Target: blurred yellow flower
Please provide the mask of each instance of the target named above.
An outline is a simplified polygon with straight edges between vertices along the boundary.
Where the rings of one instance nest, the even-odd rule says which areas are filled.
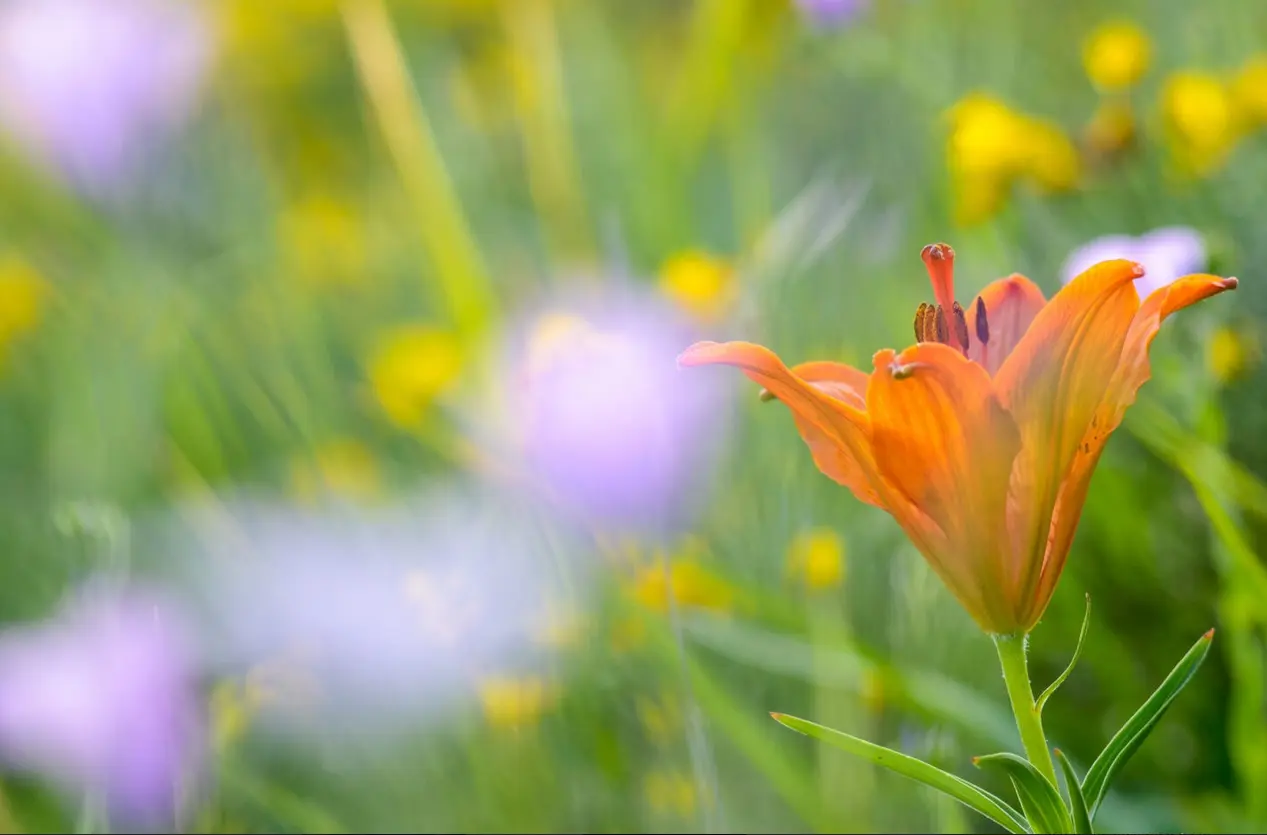
[[[498,728],[515,728],[533,724],[544,714],[557,704],[559,693],[557,686],[536,676],[512,677],[501,676],[484,679],[479,686],[479,698],[486,721],[492,726]]]
[[[49,286],[43,277],[27,262],[15,253],[0,258],[0,353],[5,352],[12,342],[35,329],[41,318]]]
[[[950,129],[947,145],[947,162],[955,192],[956,215],[961,223],[973,223],[987,218],[1002,207],[1014,183],[1025,179],[1046,191],[1061,191],[1075,187],[1080,175],[1080,161],[1073,142],[1053,123],[1018,112],[996,98],[982,93],[973,93],[960,100],[950,110]]]
[[[680,732],[682,727],[681,709],[677,699],[667,694],[659,699],[654,699],[639,695],[634,702],[638,717],[650,740],[655,744],[664,745],[674,740]]]
[[[670,559],[660,550],[650,563],[640,568],[636,573],[632,588],[632,594],[635,600],[650,609],[663,613],[668,611],[670,595],[677,606],[701,608],[719,612],[729,611],[734,604],[735,594],[733,588],[721,578],[709,571],[689,553],[676,555]]]
[[[1106,99],[1100,103],[1087,126],[1085,135],[1088,148],[1095,154],[1103,156],[1111,156],[1125,150],[1134,144],[1137,131],[1135,115],[1128,101],[1121,99]]]
[[[315,285],[357,284],[363,282],[366,274],[367,248],[365,233],[361,218],[354,207],[327,194],[315,194],[302,199],[287,208],[280,217],[278,230],[289,268],[297,278]]]
[[[816,528],[799,533],[792,541],[787,552],[787,570],[812,590],[823,590],[837,587],[843,582],[845,566],[845,550],[843,542],[836,532],[829,528]]]
[[[681,817],[688,817],[694,812],[697,802],[697,791],[693,779],[687,775],[674,771],[653,771],[644,778],[644,794],[651,809],[658,814],[675,814]]]
[[[435,399],[451,388],[461,374],[463,359],[460,342],[454,334],[429,325],[411,324],[390,329],[379,339],[369,363],[369,375],[374,392],[383,411],[393,423],[409,428],[419,423]]]
[[[1236,106],[1243,120],[1249,125],[1260,127],[1267,123],[1267,55],[1257,55],[1244,64],[1234,77],[1231,86]]]
[[[660,289],[687,312],[705,322],[716,321],[724,317],[735,300],[737,288],[736,273],[730,264],[703,251],[691,250],[676,254],[667,260],[661,268],[659,281]]]
[[[297,496],[306,501],[314,500],[324,494],[359,500],[369,500],[379,495],[381,483],[377,463],[369,448],[355,439],[341,438],[320,444],[311,454],[295,462],[292,467],[292,486]]]
[[[1216,330],[1207,343],[1206,354],[1207,367],[1212,376],[1225,385],[1244,376],[1260,359],[1260,346],[1251,333],[1228,326],[1223,326]]]
[[[219,13],[218,26],[226,57],[237,81],[254,87],[278,90],[298,84],[324,69],[335,53],[331,47],[337,41],[314,37],[314,32],[325,26],[333,31],[338,22],[339,0],[226,0],[215,5]]]
[[[1162,94],[1162,107],[1167,136],[1175,162],[1186,173],[1201,175],[1211,173],[1223,163],[1239,137],[1239,127],[1234,99],[1227,84],[1213,74],[1195,71],[1182,71],[1174,74],[1166,81]]]
[[[1129,21],[1112,21],[1098,26],[1088,37],[1084,43],[1083,58],[1086,74],[1097,88],[1105,92],[1117,92],[1134,86],[1146,72],[1151,61],[1152,45],[1148,35],[1137,25]]]

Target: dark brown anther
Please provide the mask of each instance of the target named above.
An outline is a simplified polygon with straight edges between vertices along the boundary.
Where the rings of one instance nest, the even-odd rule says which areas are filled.
[[[986,307],[982,297],[978,296],[976,303],[976,312],[975,327],[977,338],[980,344],[985,345],[989,343],[989,329],[987,317]]]
[[[926,321],[928,311],[930,306],[926,303],[921,303],[917,311],[914,322],[914,331],[917,344],[925,341]]]
[[[949,331],[944,308],[938,304],[935,314],[935,341],[944,344],[948,342],[949,336]]]
[[[955,333],[960,349],[966,353],[969,342],[969,333],[964,311],[961,305],[957,301],[953,303],[954,323]]]

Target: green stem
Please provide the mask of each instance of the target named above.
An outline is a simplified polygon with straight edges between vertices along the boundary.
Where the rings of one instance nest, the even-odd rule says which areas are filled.
[[[1051,781],[1053,787],[1058,785],[1053,764],[1043,728],[1040,713],[1036,708],[1027,667],[1025,636],[993,636],[999,657],[1008,694],[1026,754],[1030,762]]]

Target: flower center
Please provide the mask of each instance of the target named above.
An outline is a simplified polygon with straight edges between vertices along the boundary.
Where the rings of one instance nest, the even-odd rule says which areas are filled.
[[[953,266],[954,262],[954,250],[947,243],[927,245],[922,251],[921,256],[927,268],[934,292],[935,304],[921,303],[915,315],[914,330],[917,342],[937,342],[949,345],[967,355],[969,346],[969,328],[964,309],[954,298]],[[976,303],[975,329],[978,341],[984,349],[989,340],[989,332],[984,301],[978,296]]]

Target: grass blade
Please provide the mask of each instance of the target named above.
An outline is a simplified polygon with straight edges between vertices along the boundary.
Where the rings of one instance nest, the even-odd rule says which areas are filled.
[[[790,729],[832,745],[909,778],[940,791],[990,819],[1011,833],[1029,832],[1023,817],[1002,800],[969,782],[920,760],[890,749],[806,720],[773,712],[774,719]]]

